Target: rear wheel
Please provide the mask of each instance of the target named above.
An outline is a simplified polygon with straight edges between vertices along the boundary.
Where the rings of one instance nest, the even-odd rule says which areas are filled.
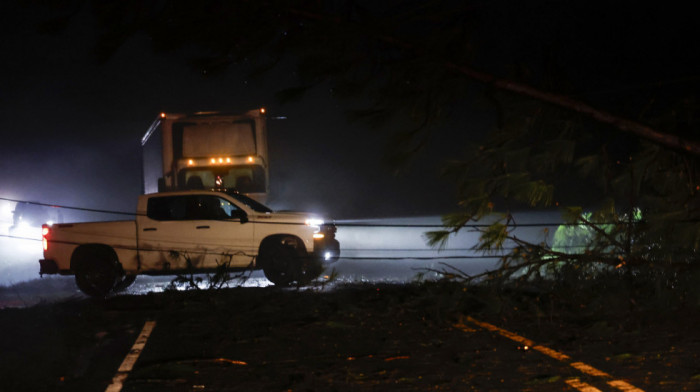
[[[121,279],[118,279],[113,289],[116,292],[124,291],[125,290],[129,287],[135,282],[137,275],[135,274],[126,274],[121,277]]]
[[[81,291],[90,296],[102,298],[108,295],[113,289],[118,281],[119,275],[118,262],[117,258],[112,249],[94,246],[85,246],[76,250],[73,259],[74,259],[73,266],[75,273],[76,284]]]

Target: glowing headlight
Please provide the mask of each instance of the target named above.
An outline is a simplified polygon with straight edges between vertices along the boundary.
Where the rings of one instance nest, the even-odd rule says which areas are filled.
[[[319,233],[320,231],[320,226],[324,224],[324,222],[322,219],[314,218],[307,218],[305,222],[306,225],[311,227],[314,229],[314,233]],[[317,238],[315,234],[313,238]]]
[[[305,224],[309,226],[319,226],[319,227],[324,224],[324,221],[322,219],[312,218],[308,218],[310,219],[306,219]]]

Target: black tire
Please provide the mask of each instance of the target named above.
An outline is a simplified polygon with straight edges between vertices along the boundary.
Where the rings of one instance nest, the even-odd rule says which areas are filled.
[[[306,285],[321,274],[323,267],[321,261],[314,257],[307,254],[302,244],[296,242],[294,246],[287,241],[279,240],[279,242],[269,242],[260,250],[259,261],[264,273],[268,280],[279,286],[288,286],[294,284],[298,286]]]
[[[120,276],[118,267],[118,260],[112,249],[94,246],[85,246],[76,250],[74,257],[73,267],[75,271],[75,278],[76,284],[82,292],[91,297],[102,298],[106,297],[114,288]]]
[[[122,276],[122,278],[118,280],[113,289],[116,292],[120,292],[125,290],[129,287],[135,282],[137,275],[135,274],[126,274]]]
[[[321,260],[311,255],[307,255],[302,258],[302,262],[301,269],[298,276],[296,280],[299,285],[306,285],[318,277],[323,271],[323,266]]]
[[[287,286],[296,280],[301,269],[301,261],[296,251],[292,246],[279,242],[273,242],[262,248],[259,256],[263,271],[267,279],[278,286]]]

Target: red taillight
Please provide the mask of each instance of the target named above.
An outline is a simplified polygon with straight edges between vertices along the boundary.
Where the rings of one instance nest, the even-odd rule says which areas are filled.
[[[47,236],[48,236],[50,232],[50,228],[46,225],[42,225],[42,238],[43,250],[46,251],[48,250],[48,241]]]

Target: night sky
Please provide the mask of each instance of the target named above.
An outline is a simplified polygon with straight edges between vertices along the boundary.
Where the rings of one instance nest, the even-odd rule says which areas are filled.
[[[91,52],[96,39],[95,21],[87,9],[74,17],[66,30],[56,34],[40,34],[37,26],[51,14],[37,3],[8,1],[0,4],[0,54],[0,196],[59,204],[132,211],[141,188],[139,139],[160,111],[245,110],[265,106],[271,117],[284,116],[286,120],[271,120],[268,124],[271,167],[271,204],[277,208],[318,211],[340,218],[411,216],[445,213],[455,208],[453,184],[437,175],[442,160],[457,156],[465,138],[482,136],[494,123],[494,110],[473,97],[465,97],[462,108],[447,120],[429,147],[405,173],[398,177],[382,161],[387,134],[358,122],[348,122],[343,103],[334,99],[327,86],[320,85],[301,101],[282,105],[275,100],[275,92],[295,83],[294,66],[285,62],[260,79],[248,79],[244,71],[233,66],[224,75],[204,76],[191,67],[177,54],[154,54],[147,35],[131,37],[106,64],[98,64]],[[576,97],[603,108],[632,116],[635,108],[652,94],[670,96],[696,93],[699,84],[697,39],[699,30],[693,13],[684,9],[652,8],[631,2],[621,2],[612,9],[585,2],[501,2],[475,3],[478,15],[474,36],[474,67],[505,77],[516,65],[526,65],[534,71],[533,81],[548,73],[560,73],[575,82]]]

